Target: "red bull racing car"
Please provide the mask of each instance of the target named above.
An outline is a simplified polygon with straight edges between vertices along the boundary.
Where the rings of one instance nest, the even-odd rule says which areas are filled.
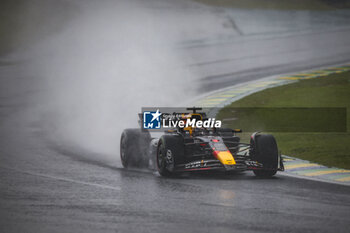
[[[257,132],[252,134],[249,143],[242,143],[237,135],[242,130],[223,128],[212,128],[178,127],[171,130],[167,130],[159,136],[153,137],[148,130],[136,129],[125,129],[121,135],[120,148],[120,155],[122,164],[125,168],[134,167],[152,168],[157,170],[161,176],[169,177],[186,172],[202,171],[209,170],[234,171],[242,171],[249,170],[253,171],[256,176],[263,177],[270,177],[276,174],[277,171],[283,171],[284,169],[282,158],[279,154],[275,138],[271,135]],[[191,119],[196,118],[204,119],[205,113],[196,113],[202,108],[187,108],[193,112],[191,114],[182,114]]]

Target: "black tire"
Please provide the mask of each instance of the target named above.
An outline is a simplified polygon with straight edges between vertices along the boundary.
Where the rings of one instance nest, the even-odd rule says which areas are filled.
[[[253,170],[254,174],[259,177],[271,177],[275,175],[277,171],[278,167],[278,149],[277,144],[275,138],[271,135],[263,134],[259,134],[255,136],[255,141],[251,140],[251,145],[254,149],[254,152],[253,159],[262,164],[263,164],[263,169],[261,170]]]
[[[184,145],[182,136],[178,135],[163,135],[159,140],[157,150],[157,158],[156,156],[157,169],[160,175],[166,177],[170,177],[175,175],[176,174],[174,170],[175,167],[178,161],[183,157],[184,151]]]
[[[120,146],[120,156],[122,164],[124,168],[134,167],[141,168],[148,167],[149,159],[148,152],[151,139],[149,132],[142,132],[141,129],[125,129],[121,135]]]

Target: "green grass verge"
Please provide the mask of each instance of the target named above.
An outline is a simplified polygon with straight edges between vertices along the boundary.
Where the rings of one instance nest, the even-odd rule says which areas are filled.
[[[225,7],[237,8],[254,9],[260,9],[283,10],[329,10],[342,8],[349,7],[349,0],[340,0],[336,1],[328,0],[195,0],[195,1],[214,6]]]
[[[339,74],[335,74],[324,77],[312,79],[302,80],[298,82],[282,86],[268,89],[251,95],[239,100],[224,108],[219,112],[217,118],[223,120],[226,127],[236,128],[240,127],[239,119],[226,121],[234,117],[231,108],[244,107],[270,107],[274,108],[279,107],[342,107],[347,109],[346,125],[350,125],[350,72],[346,72]],[[350,134],[348,129],[346,132],[275,132],[273,133],[277,140],[279,148],[283,154],[289,155],[319,163],[324,165],[350,169]],[[245,115],[244,122],[253,122],[256,118],[252,115]],[[262,114],[262,121],[272,122],[268,114]],[[248,139],[248,133],[243,135],[243,139]]]

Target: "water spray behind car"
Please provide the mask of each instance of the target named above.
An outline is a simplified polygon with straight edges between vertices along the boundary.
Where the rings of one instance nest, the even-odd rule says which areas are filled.
[[[120,134],[123,128],[136,126],[137,113],[142,106],[176,104],[182,99],[187,100],[193,93],[189,89],[194,74],[183,68],[181,53],[173,48],[176,39],[173,32],[167,32],[164,28],[160,31],[157,26],[158,19],[138,1],[103,1],[103,3],[89,2],[80,5],[73,19],[66,24],[61,31],[41,42],[30,51],[30,56],[37,58],[33,64],[36,75],[43,77],[42,87],[49,90],[40,96],[40,108],[33,110],[40,121],[45,133],[45,138],[58,147],[71,150],[80,149],[75,153],[88,158],[90,153],[93,159],[111,161],[118,161],[119,145]]]

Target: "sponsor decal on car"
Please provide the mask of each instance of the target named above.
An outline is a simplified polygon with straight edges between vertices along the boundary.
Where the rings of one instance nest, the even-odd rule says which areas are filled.
[[[185,165],[185,169],[196,168],[207,167],[207,161],[201,160],[202,161],[197,161],[189,163]]]

